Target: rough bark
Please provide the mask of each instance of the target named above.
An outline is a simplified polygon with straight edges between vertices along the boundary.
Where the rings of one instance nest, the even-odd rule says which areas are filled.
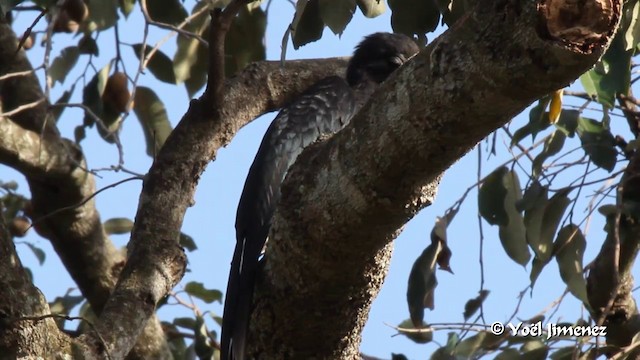
[[[201,100],[192,100],[189,109],[164,144],[145,179],[129,247],[130,258],[122,272],[116,289],[110,298],[96,327],[101,337],[97,338],[94,334],[85,334],[81,340],[87,346],[88,356],[120,358],[126,353],[149,317],[155,310],[155,305],[182,277],[186,260],[184,253],[177,243],[184,214],[191,204],[198,179],[207,164],[214,158],[218,149],[228,144],[238,130],[251,120],[263,113],[281,107],[284,103],[321,78],[344,71],[346,59],[332,59],[288,62],[284,69],[279,68],[278,62],[267,62],[251,65],[238,76],[227,81],[224,87],[224,96],[219,108],[212,108],[211,99],[206,91]],[[247,93],[254,94],[252,101],[247,101]],[[123,333],[124,323],[127,331]]]
[[[266,258],[265,273],[259,288],[253,319],[251,354],[258,358],[281,359],[288,358],[357,359],[360,331],[367,317],[370,303],[379,291],[391,253],[391,243],[404,223],[432,201],[439,176],[478,142],[542,96],[567,85],[594,64],[605,50],[620,18],[621,2],[597,1],[501,1],[478,1],[476,9],[438,38],[383,85],[348,127],[332,138],[303,152],[285,180],[281,205],[275,217]]]
[[[74,144],[60,137],[54,123],[44,121],[48,117],[46,103],[17,114],[10,119],[0,118],[0,162],[16,169],[26,176],[32,192],[33,213],[30,214],[40,235],[50,240],[66,267],[93,308],[99,313],[113,288],[125,260],[112,244],[103,231],[94,198],[80,206],[75,206],[95,192],[93,175],[85,171],[82,155]],[[226,144],[241,127],[260,114],[279,108],[291,98],[322,77],[343,73],[348,59],[337,58],[288,62],[284,70],[278,62],[264,62],[251,65],[236,77],[227,81],[225,102],[228,106],[224,112],[232,114],[226,118],[225,131],[220,131],[218,144]],[[2,83],[3,101],[3,111],[9,111],[17,107],[44,98],[34,74],[16,77]],[[17,41],[9,26],[5,25],[0,30],[1,75],[30,70],[31,66],[22,52],[14,56]],[[130,354],[131,358],[165,358],[169,356],[163,334],[158,322],[153,318],[139,342],[141,348]],[[128,313],[123,313],[113,319],[115,323],[127,328]],[[246,97],[248,93],[254,94],[253,101],[247,101]],[[93,343],[96,348],[103,347],[100,340]],[[58,210],[67,207],[71,209],[63,211]]]
[[[48,111],[48,105],[35,74],[12,77],[0,82],[0,93],[2,97],[2,111],[7,112],[23,105],[41,101],[39,105],[16,113],[9,118],[5,117],[0,118],[0,163],[10,166],[25,175],[31,191],[31,217],[39,234],[49,240],[71,276],[96,313],[100,313],[116,281],[125,260],[103,231],[102,224],[93,199],[78,205],[96,191],[93,175],[87,172],[82,153],[73,143],[61,137]],[[16,53],[17,39],[9,25],[3,22],[0,25],[0,75],[4,75],[33,70],[23,50]],[[151,357],[164,358],[171,356],[159,323],[155,317],[145,331],[145,342],[132,352],[131,358],[146,358]]]
[[[255,314],[258,331],[270,337],[255,337],[253,350],[267,357],[356,358],[360,331],[371,303],[384,278],[391,251],[391,241],[405,222],[432,200],[440,174],[481,139],[539,97],[568,83],[593,64],[604,50],[620,14],[620,3],[610,4],[610,9],[597,11],[598,0],[585,1],[587,8],[569,9],[573,16],[557,10],[562,1],[486,1],[481,1],[478,10],[433,43],[394,78],[386,83],[352,125],[338,136],[305,152],[298,165],[288,178],[280,214],[277,218],[260,297],[274,302],[261,301]],[[146,177],[130,245],[131,256],[96,326],[100,336],[88,332],[77,342],[87,356],[123,358],[154,312],[157,301],[181,279],[186,259],[177,242],[185,210],[190,206],[198,178],[218,149],[228,143],[240,127],[258,115],[280,106],[319,78],[344,69],[344,59],[317,62],[297,61],[279,70],[276,63],[255,64],[225,83],[223,105],[213,109],[207,95],[193,103],[164,146]],[[50,239],[88,299],[103,304],[124,261],[110,259],[112,246],[105,236],[93,200],[70,211],[61,212],[40,222],[42,234]],[[33,165],[21,158],[21,152],[0,151],[0,161],[26,173],[32,190],[36,217],[68,205],[76,204],[94,191],[91,176],[77,167],[83,156],[53,131],[42,131],[47,107],[39,107],[21,126],[37,136],[29,143],[53,151],[64,163],[52,169],[36,158]],[[0,74],[27,68],[28,62],[20,57],[0,56]],[[96,278],[84,278],[87,265],[98,266],[102,274]],[[18,144],[0,131],[0,147]],[[11,29],[0,28],[0,48]],[[579,15],[590,6],[597,10],[585,19]],[[3,94],[14,94],[10,83],[2,83]],[[4,127],[14,125],[9,119],[0,119]],[[13,103],[17,105],[31,101],[27,98]],[[247,93],[255,94],[248,102]]]
[[[71,343],[70,339],[58,329],[53,317],[47,317],[50,313],[49,307],[44,297],[37,288],[33,286],[15,251],[15,247],[0,210],[0,275],[0,288],[6,291],[0,291],[0,318],[2,322],[0,326],[0,357],[4,359],[33,358],[39,356],[47,358],[54,358],[58,355],[70,353]]]
[[[633,296],[634,280],[632,273],[634,263],[640,250],[640,225],[638,217],[632,215],[640,202],[640,154],[636,151],[626,169],[622,180],[618,188],[618,213],[609,215],[607,221],[608,233],[600,251],[590,267],[587,282],[588,297],[591,308],[591,315],[598,323],[607,326],[607,344],[623,348],[631,344],[633,338],[640,330],[640,314],[635,300]],[[637,349],[634,358],[639,355]]]

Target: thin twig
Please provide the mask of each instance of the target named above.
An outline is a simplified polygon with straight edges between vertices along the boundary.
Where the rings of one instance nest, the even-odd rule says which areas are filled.
[[[21,112],[35,107],[39,105],[44,102],[45,102],[45,98],[41,98],[33,102],[21,105],[9,111],[2,113],[0,113],[0,117],[10,117],[16,114]]]
[[[23,34],[20,40],[16,50],[16,55],[20,49],[22,49],[26,41],[30,36],[33,30],[33,29],[42,18],[43,17],[48,13],[48,9],[41,9],[41,10],[40,14],[36,17],[32,23],[26,30]]]
[[[60,208],[54,211],[44,215],[33,221],[29,228],[29,229],[36,224],[41,222],[46,219],[65,211],[74,209],[84,205],[89,201],[102,192],[108,189],[113,188],[129,181],[136,180],[144,180],[138,176],[134,176],[103,187],[76,204]]]
[[[477,216],[479,232],[479,255],[480,277],[480,294],[484,290],[485,280],[484,255],[484,238],[483,223],[482,218],[479,212],[478,212]],[[481,146],[477,146],[477,178],[478,184],[481,180],[482,176],[482,153]],[[480,317],[485,324],[486,322],[484,315],[484,301],[480,301]]]
[[[179,34],[188,38],[196,39],[203,44],[208,46],[208,42],[204,38],[197,34],[187,31],[183,29],[185,25],[189,23],[192,19],[198,16],[208,10],[206,6],[202,8],[202,9],[186,18],[183,22],[176,26],[169,24],[161,22],[156,21],[151,18],[148,12],[146,4],[146,0],[141,0],[141,7],[143,15],[147,24],[151,25],[171,31],[174,35]]]

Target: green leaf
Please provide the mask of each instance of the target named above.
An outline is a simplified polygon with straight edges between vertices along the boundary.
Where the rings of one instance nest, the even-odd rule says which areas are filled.
[[[542,227],[544,216],[548,203],[548,188],[538,185],[540,190],[533,202],[532,206],[525,211],[524,222],[526,229],[527,241],[530,246],[536,255],[539,256],[545,251],[547,245],[542,243],[541,236]],[[542,259],[543,264],[547,262]]]
[[[197,92],[204,87],[207,81],[208,75],[208,48],[200,44],[197,49],[197,61],[193,64],[189,70],[190,76],[184,81],[187,92],[190,98],[194,97]]]
[[[180,336],[173,336],[174,334],[178,334],[179,332],[178,328],[173,324],[169,323],[165,321],[162,321],[161,324],[165,334],[167,335],[167,342],[172,355],[173,355],[173,359],[186,359],[189,357],[186,355],[187,349],[186,343],[184,337]],[[189,328],[190,330],[193,328]]]
[[[635,48],[640,41],[640,2],[636,1],[625,3],[623,10],[623,19],[622,23],[624,24],[628,23],[629,24],[626,28],[623,26],[621,30],[625,28],[624,43],[625,41],[625,51],[631,50]],[[628,9],[629,5],[633,3],[633,9]]]
[[[603,123],[591,119],[583,118],[579,118],[577,131],[584,150],[594,164],[610,172],[615,168],[617,157],[617,151],[615,147],[615,140],[609,129],[605,127]]]
[[[53,301],[49,303],[51,313],[56,314],[68,315],[76,306],[80,304],[85,300],[83,296],[77,296],[71,295],[68,293],[61,297],[56,297]]]
[[[196,75],[191,73],[193,64],[207,62],[208,50],[195,38],[188,38],[184,36],[177,36],[177,49],[173,60],[174,72],[177,84],[179,84]],[[208,14],[205,12],[195,17],[183,28],[187,31],[202,36],[208,28]],[[203,1],[196,4],[192,13],[198,13],[207,3]],[[203,58],[203,53],[205,57]]]
[[[40,248],[28,242],[23,243],[26,244],[29,249],[30,249],[37,259],[39,263],[39,265],[43,265],[46,259],[46,255],[44,251]]]
[[[434,292],[437,285],[437,280],[435,275],[437,259],[442,249],[443,242],[439,241],[435,241],[426,248],[413,264],[408,280],[407,297],[407,301],[412,322],[415,327],[420,328],[424,326],[424,307],[434,309]]]
[[[59,104],[68,103],[75,89],[75,85],[74,83],[70,89],[65,91],[58,99],[55,103],[55,104]],[[51,109],[51,113],[56,123],[57,123],[61,115],[66,108],[65,106],[56,106]]]
[[[453,349],[450,349],[444,346],[440,347],[433,352],[430,357],[430,360],[454,360],[458,359],[453,355]]]
[[[521,354],[520,353],[520,352],[514,349],[510,348],[506,348],[495,357],[494,360],[511,360],[511,359],[515,360],[520,359]]]
[[[550,157],[557,154],[561,151],[563,147],[565,142],[566,136],[563,132],[559,131],[555,131],[546,138],[542,152],[535,157],[532,163],[532,171],[535,177],[538,177],[542,172],[542,168],[546,160]]]
[[[207,329],[204,320],[202,316],[196,316],[196,325],[194,328],[194,333],[195,337],[194,342],[194,346],[195,352],[199,359],[214,359],[214,348]]]
[[[111,218],[104,222],[103,226],[106,233],[110,235],[115,234],[123,234],[130,233],[134,225],[133,221],[127,218]]]
[[[441,249],[437,256],[436,261],[440,269],[447,271],[453,274],[453,272],[450,267],[450,260],[452,253],[450,249],[447,244],[447,237],[446,230],[450,222],[453,218],[455,216],[455,212],[449,212],[443,217],[437,217],[436,222],[432,230],[430,235],[432,244],[438,242],[441,244]]]
[[[356,7],[356,0],[319,0],[319,10],[321,19],[332,31],[335,35],[341,35],[352,18]]]
[[[187,18],[188,14],[181,1],[179,0],[165,0],[163,1],[151,1],[147,2],[148,13],[152,20],[163,23],[173,25],[178,25],[184,21]]]
[[[549,356],[549,359],[554,360],[569,360],[573,359],[574,350],[578,354],[580,353],[576,346],[568,346],[559,349]]]
[[[578,122],[580,118],[580,111],[576,110],[568,110],[562,109],[559,120],[555,124],[556,129],[561,131],[568,137],[574,137],[578,126]]]
[[[554,246],[561,277],[571,293],[585,304],[588,304],[588,300],[586,288],[586,281],[583,275],[583,258],[586,245],[586,240],[578,227],[573,223],[562,228],[559,233],[556,242]]]
[[[252,62],[264,60],[266,56],[266,51],[264,42],[267,20],[265,12],[259,7],[252,10],[244,8],[235,19],[228,32],[225,44],[225,53],[227,61],[225,63],[225,72],[227,76],[231,76],[241,70],[248,64]]]
[[[79,57],[79,51],[78,47],[74,46],[64,48],[61,52],[60,55],[55,58],[51,64],[49,71],[49,75],[52,80],[54,86],[56,82],[63,83],[67,75],[75,65]]]
[[[104,91],[110,70],[110,64],[107,65],[94,75],[94,76],[85,87],[83,91],[83,105],[87,106],[96,116],[100,117],[103,115],[104,109],[101,96]],[[93,117],[89,113],[85,113],[84,120],[84,125],[89,126],[93,126],[95,121]]]
[[[466,359],[471,359],[475,353],[481,350],[483,342],[487,335],[487,332],[480,332],[475,335],[467,338],[458,343],[455,349],[454,354],[458,357]]]
[[[421,344],[430,343],[433,339],[433,330],[428,326],[418,328],[414,327],[411,320],[406,320],[398,325],[399,333],[405,336],[416,343]],[[422,330],[419,332],[403,331],[403,329],[410,330]]]
[[[455,348],[460,341],[460,338],[458,334],[454,332],[449,332],[447,335],[447,342],[445,348],[448,352],[449,351],[452,355]]]
[[[542,152],[535,157],[532,163],[532,171],[534,176],[537,177],[542,173],[542,168],[546,160],[550,157],[557,154],[561,151],[563,147],[565,142],[566,136],[562,131],[556,130],[546,138]]]
[[[12,10],[16,5],[18,5],[24,1],[22,0],[0,0],[0,12],[1,10],[3,15]]]
[[[531,241],[534,251],[541,261],[546,262],[550,259],[553,251],[553,239],[555,238],[556,232],[567,207],[571,201],[567,196],[570,190],[565,189],[558,192],[551,197],[545,207],[544,215],[541,223],[540,234],[538,241],[532,238]]]
[[[383,0],[356,0],[357,5],[362,12],[365,17],[369,18],[373,18],[378,16],[385,12],[386,9]]]
[[[503,178],[508,171],[508,167],[500,167],[487,176],[482,183],[479,189],[478,196],[478,203],[480,215],[491,225],[508,225],[508,217],[507,212],[504,206],[504,201],[507,194],[507,189],[504,187]]]
[[[129,14],[132,12],[135,5],[136,0],[119,0],[119,8],[121,12],[125,17],[126,18],[128,18]]]
[[[627,94],[629,89],[630,81],[631,51],[625,51],[624,37],[620,34],[615,37],[607,51],[599,63],[600,65],[583,74],[580,78],[582,84],[586,92],[591,96],[596,98],[598,102],[610,108],[614,108],[615,97],[617,93]]]
[[[548,117],[548,113],[545,111],[551,101],[551,97],[545,96],[538,101],[538,104],[531,109],[529,115],[529,122],[514,133],[511,144],[512,147],[530,134],[533,140],[539,132],[542,131],[550,126],[550,122]]]
[[[549,349],[547,345],[545,345],[542,341],[535,339],[537,340],[531,340],[526,342],[521,348],[522,355],[521,355],[520,359],[531,360],[546,360]]]
[[[388,4],[392,12],[391,19],[391,24],[394,32],[403,33],[409,36],[413,36],[414,34],[421,35],[434,31],[439,22],[440,16],[440,11],[433,0],[388,0]]]
[[[540,260],[537,256],[535,256],[532,262],[532,266],[531,271],[529,276],[530,280],[531,287],[533,288],[537,280],[537,279],[545,266],[547,265],[549,261],[544,261]]]
[[[8,191],[16,191],[18,188],[19,187],[17,182],[15,181],[9,181],[5,182],[0,180],[0,188],[4,189]],[[11,216],[14,217],[15,215]]]
[[[99,55],[99,49],[97,44],[95,40],[88,34],[87,34],[80,39],[77,46],[79,50],[80,54],[85,54],[97,56]]]
[[[135,92],[134,111],[143,129],[147,146],[147,154],[152,157],[156,155],[173,129],[172,128],[164,105],[152,89],[145,87],[138,87]]]
[[[188,294],[201,300],[207,303],[212,303],[215,301],[222,303],[222,293],[218,290],[210,289],[206,289],[202,283],[198,282],[190,282],[185,285],[185,290]]]
[[[516,203],[521,197],[521,190],[519,180],[515,172],[510,171],[503,175],[502,181],[507,193],[504,199],[503,207],[507,214],[508,220],[507,225],[500,225],[499,232],[499,236],[503,247],[508,256],[517,263],[524,266],[529,262],[530,256],[526,238],[526,231],[522,215],[516,208]]]
[[[169,57],[159,50],[157,50],[149,61],[147,67],[156,78],[161,81],[172,84],[176,84],[176,78],[174,73],[173,62]],[[142,44],[134,44],[132,47],[136,56],[137,56],[140,61],[140,56],[142,49]],[[145,49],[145,58],[151,52],[151,48],[147,46]]]
[[[489,294],[489,290],[482,290],[477,297],[469,300],[465,303],[465,307],[463,315],[464,319],[467,320],[477,312],[480,308],[482,304],[486,299]]]
[[[87,27],[92,30],[94,29],[99,31],[107,29],[115,25],[118,17],[117,12],[117,5],[115,0],[103,0],[97,1],[88,1],[87,4],[89,10],[88,23],[91,24]],[[156,1],[152,1],[148,3],[156,3]]]
[[[516,207],[518,211],[525,211],[525,212],[533,210],[536,207],[540,197],[542,196],[546,197],[547,188],[543,186],[535,179],[525,191],[524,190],[523,196],[520,200],[516,202]]]
[[[77,145],[78,144],[82,141],[82,140],[86,138],[86,133],[85,126],[83,125],[79,125],[74,128],[74,139]]]
[[[195,328],[197,324],[195,319],[194,318],[186,317],[179,317],[174,319],[173,319],[172,323],[177,326],[180,327],[191,330]]]
[[[298,49],[299,47],[318,40],[322,37],[324,27],[324,23],[320,17],[319,0],[299,0],[296,4],[296,12],[291,25],[292,42],[293,42],[294,49]]]
[[[220,326],[222,326],[223,322],[223,318],[219,316],[214,315],[213,313],[209,312],[210,317],[215,321],[215,323],[219,325]]]
[[[181,232],[180,235],[179,242],[180,246],[184,247],[185,248],[189,251],[191,252],[197,249],[197,246],[193,238],[190,236]]]

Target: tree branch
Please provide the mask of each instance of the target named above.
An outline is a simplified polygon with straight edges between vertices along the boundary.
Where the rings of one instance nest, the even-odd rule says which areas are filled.
[[[50,310],[45,298],[32,284],[16,253],[15,246],[6,226],[5,220],[2,215],[3,211],[0,206],[0,274],[0,289],[8,289],[12,291],[0,291],[0,316],[3,324],[0,328],[0,354],[7,358],[44,357],[55,358],[58,353],[70,352],[71,342],[67,336],[59,331],[55,322],[52,318],[46,318],[39,321],[26,321],[27,317],[50,314]]]
[[[129,258],[118,282],[96,326],[110,355],[116,359],[126,353],[149,317],[154,313],[157,302],[176,285],[183,275],[186,258],[178,242],[184,214],[191,204],[196,185],[200,175],[210,161],[215,158],[217,150],[228,143],[239,129],[258,115],[276,108],[322,77],[343,72],[346,65],[346,59],[292,61],[282,70],[276,62],[265,62],[249,66],[239,75],[225,82],[221,107],[214,111],[213,99],[207,90],[201,99],[192,101],[187,112],[166,141],[150,169],[144,183],[135,224],[129,245]],[[81,339],[91,352],[90,356],[105,356],[99,341],[93,334],[84,334]],[[131,332],[123,336],[121,329],[124,323]],[[215,89],[219,86],[211,83],[208,89]],[[249,93],[253,95],[252,101],[246,101]]]
[[[103,231],[102,224],[93,199],[80,206],[75,206],[95,192],[94,177],[85,171],[83,155],[73,143],[61,137],[48,112],[48,105],[34,73],[19,77],[11,77],[0,82],[0,96],[2,100],[2,111],[10,111],[28,103],[40,102],[37,106],[29,108],[14,114],[11,119],[0,117],[0,162],[14,168],[25,175],[31,191],[32,212],[28,215],[34,220],[36,229],[40,235],[50,240],[56,252],[94,311],[99,314],[115,284],[117,276],[125,261],[123,255],[117,250]],[[11,73],[32,71],[31,66],[22,50],[16,53],[17,39],[9,25],[0,23],[0,75]],[[159,357],[168,353],[168,348],[158,321],[154,319],[149,325],[141,342],[145,344],[131,353],[133,358]],[[66,206],[72,209],[45,218],[42,222],[37,220]],[[0,292],[10,290],[10,287],[1,287]]]
[[[481,140],[543,95],[565,86],[591,67],[604,52],[616,29],[621,14],[621,3],[596,0],[579,2],[557,0],[537,1],[506,1],[480,0],[472,12],[438,38],[382,85],[362,111],[337,135],[304,151],[290,170],[282,189],[282,200],[275,216],[266,257],[265,274],[258,288],[250,338],[250,355],[270,354],[270,358],[318,358],[357,359],[360,336],[372,300],[379,291],[390,258],[392,242],[402,226],[433,199],[440,174]]]
[[[624,347],[631,344],[633,338],[640,330],[640,320],[638,308],[632,293],[634,285],[632,270],[640,248],[640,227],[638,220],[624,210],[635,207],[640,201],[640,154],[636,151],[630,162],[620,183],[619,188],[620,193],[617,213],[607,216],[608,232],[600,251],[593,262],[587,278],[587,291],[592,317],[607,327],[607,343],[615,346]]]

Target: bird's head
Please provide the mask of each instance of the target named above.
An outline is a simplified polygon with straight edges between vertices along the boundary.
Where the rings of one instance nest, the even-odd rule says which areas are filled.
[[[347,80],[350,86],[354,86],[365,81],[371,81],[377,83],[381,83],[395,70],[403,64],[411,57],[419,51],[419,48],[413,40],[405,35],[379,32],[368,36],[357,46],[353,56],[350,61],[347,70]]]

